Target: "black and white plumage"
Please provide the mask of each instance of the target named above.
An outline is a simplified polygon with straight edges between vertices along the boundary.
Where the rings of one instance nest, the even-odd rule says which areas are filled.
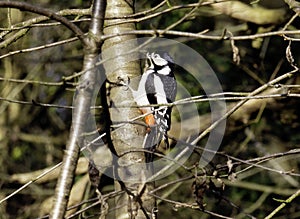
[[[177,90],[177,85],[174,73],[174,63],[171,57],[166,53],[158,54],[160,53],[147,53],[147,62],[144,73],[143,72],[137,91],[132,90],[133,97],[139,107],[144,114],[148,114],[145,117],[145,122],[149,127],[144,142],[144,147],[152,152],[155,151],[157,145],[163,140],[168,148],[169,145],[166,133],[170,130],[171,120],[171,115],[172,107],[161,106],[149,107],[145,107],[146,105],[153,104],[166,104],[174,102]],[[153,153],[146,153],[146,162],[151,162],[153,159]]]

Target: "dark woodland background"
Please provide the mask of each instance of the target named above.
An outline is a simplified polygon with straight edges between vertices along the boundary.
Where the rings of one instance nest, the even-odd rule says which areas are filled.
[[[257,1],[240,1],[254,11],[246,11],[243,16],[235,17],[212,5],[201,6],[188,17],[172,29],[189,33],[197,33],[207,30],[204,39],[171,35],[165,37],[177,40],[191,47],[204,57],[214,70],[225,92],[248,93],[287,73],[295,70],[291,77],[287,77],[264,91],[261,95],[270,96],[267,98],[250,100],[234,112],[227,120],[226,132],[217,156],[205,169],[205,174],[195,178],[195,167],[202,151],[196,149],[186,164],[190,169],[179,168],[174,174],[156,182],[156,187],[170,183],[165,188],[158,191],[158,206],[160,218],[264,218],[287,199],[299,190],[300,163],[299,159],[300,127],[299,100],[300,78],[298,69],[300,58],[299,42],[300,36],[300,20],[293,9],[283,0],[269,1]],[[72,104],[75,88],[78,78],[75,74],[82,70],[83,48],[72,32],[52,20],[33,23],[26,29],[22,23],[39,16],[15,9],[0,8],[0,175],[0,201],[26,183],[33,180],[46,169],[61,162],[72,119]],[[36,218],[48,215],[58,175],[58,169],[43,177],[0,204],[0,218]],[[79,205],[68,213],[73,214],[86,207],[91,206],[81,215],[99,219],[99,205],[92,207],[97,200],[94,188],[90,185],[87,175],[87,161],[82,154],[77,170],[74,184],[75,196],[71,195],[69,205]],[[191,10],[191,7],[175,7],[198,2],[170,0],[149,15],[174,8],[151,18],[146,15],[135,17],[137,30],[150,30],[163,29],[176,22]],[[25,1],[56,11],[67,9],[86,9],[72,13],[67,10],[64,15],[84,31],[88,31],[90,19],[90,1],[64,1],[50,0],[36,1]],[[300,218],[299,196],[280,210],[273,218]],[[202,88],[187,74],[176,73],[177,80],[187,88],[194,97],[203,93]],[[140,0],[135,3],[136,13],[148,10],[158,5],[162,1],[152,1]],[[261,19],[252,19],[251,15],[259,7],[268,10],[277,10],[266,22],[261,23],[266,12],[260,12]],[[113,180],[103,176],[101,187],[103,195],[114,191]],[[202,119],[209,117],[209,102],[199,102],[197,106]],[[226,101],[228,109],[234,107],[237,101],[232,99]],[[287,47],[294,60],[295,68],[287,59]],[[173,130],[180,124],[174,111],[173,120]],[[222,34],[238,37],[233,41],[222,37]],[[280,34],[275,31],[294,31],[294,33]],[[113,197],[108,202],[113,212]],[[197,146],[203,145],[207,139],[203,139]],[[238,56],[239,62],[233,59],[233,55]],[[230,162],[234,163],[233,169],[230,168]],[[140,34],[136,37],[149,36]],[[176,136],[176,131],[170,132]],[[57,45],[52,44],[65,41]],[[72,218],[79,218],[78,214]]]

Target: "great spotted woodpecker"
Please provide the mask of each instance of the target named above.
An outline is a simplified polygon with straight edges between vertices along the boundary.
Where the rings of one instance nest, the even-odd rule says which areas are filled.
[[[144,142],[144,147],[151,152],[145,154],[147,163],[152,162],[153,160],[153,152],[163,139],[167,147],[169,147],[169,141],[168,143],[167,133],[170,129],[171,121],[171,115],[172,107],[164,106],[162,105],[174,102],[177,90],[177,85],[174,73],[174,60],[166,53],[146,53],[147,60],[144,73],[142,74],[137,91],[131,89],[134,99],[138,106],[141,106],[140,109],[145,116],[145,122],[148,126]],[[157,106],[147,107],[145,106],[153,104],[161,105],[163,106]]]

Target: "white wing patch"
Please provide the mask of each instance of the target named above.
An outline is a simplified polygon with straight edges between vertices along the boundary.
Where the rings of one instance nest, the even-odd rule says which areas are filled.
[[[155,90],[157,101],[158,103],[162,104],[166,104],[168,103],[167,98],[165,94],[164,87],[162,82],[159,77],[159,76],[154,75],[154,82],[156,86],[155,87],[156,90]],[[159,127],[160,131],[164,133],[167,131],[167,127],[168,127],[167,121],[165,117],[167,112],[167,107],[165,106],[161,106],[155,115],[156,123],[159,124],[160,124]]]
[[[155,92],[156,97],[157,99],[157,103],[163,104],[167,104],[168,102],[167,103],[167,98],[165,94],[164,87],[164,86],[161,80],[160,81],[160,77],[156,75],[154,75]]]

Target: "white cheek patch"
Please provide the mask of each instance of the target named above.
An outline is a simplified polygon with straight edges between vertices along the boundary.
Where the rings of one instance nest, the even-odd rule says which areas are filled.
[[[165,67],[160,70],[157,71],[158,74],[165,75],[169,75],[171,71],[170,67],[167,65]]]

